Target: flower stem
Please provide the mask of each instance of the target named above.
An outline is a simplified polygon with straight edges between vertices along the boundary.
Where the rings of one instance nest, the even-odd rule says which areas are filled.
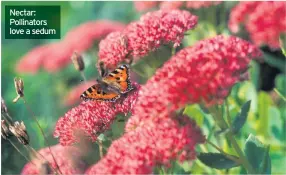
[[[60,169],[58,165],[50,147],[50,145],[44,133],[44,132],[37,119],[35,116],[34,112],[31,109],[27,103],[24,97],[22,97],[22,98],[24,102],[24,104],[29,112],[30,112],[31,115],[33,120],[37,122],[36,123],[39,128],[48,147],[53,159],[60,174],[63,174]]]
[[[176,53],[176,47],[172,47],[172,52],[171,53],[173,57]]]
[[[232,124],[229,110],[229,105],[227,100],[226,98],[225,103],[226,107],[227,119],[229,126],[231,127],[231,122]],[[230,128],[230,129],[231,129],[232,128]]]
[[[232,160],[238,164],[242,164],[241,163],[240,159],[237,159],[233,157],[225,152],[220,148],[210,141],[208,140],[206,140],[206,142],[216,149],[221,153],[227,157],[228,158]]]
[[[102,141],[98,139],[99,150],[100,158],[104,157],[103,156],[103,148]]]
[[[278,88],[274,88],[274,91],[284,100],[282,101],[286,101],[286,97],[283,96],[277,89]]]
[[[227,139],[231,142],[231,144],[238,155],[240,159],[241,163],[248,172],[248,173],[253,174],[255,174],[255,172],[253,168],[250,164],[248,160],[247,160],[238,144],[234,137],[233,133],[230,130],[226,135]],[[221,113],[217,110],[215,110],[211,109],[212,113],[213,111],[214,113],[213,117],[214,115],[215,120],[219,126],[222,130],[225,130],[229,128],[226,122],[223,117],[222,113]]]

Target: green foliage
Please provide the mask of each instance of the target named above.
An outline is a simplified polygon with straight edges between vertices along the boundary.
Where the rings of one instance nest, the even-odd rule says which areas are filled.
[[[242,128],[246,121],[250,107],[251,101],[248,101],[242,106],[241,111],[241,112],[237,114],[236,118],[235,119],[232,124],[232,131],[234,134],[238,133],[241,128]]]
[[[196,122],[197,125],[201,127],[203,125],[204,121],[204,115],[200,107],[198,106],[200,105],[195,104],[197,105],[190,105],[186,107],[183,113],[187,115]]]
[[[240,165],[238,163],[227,157],[223,154],[219,153],[199,153],[198,158],[198,159],[206,165],[212,168],[221,169],[227,169],[232,168]],[[235,156],[230,156],[237,159],[237,157]]]
[[[257,173],[262,174],[271,174],[271,160],[269,156],[269,146],[265,147],[255,136],[251,135],[250,135],[245,144],[245,148],[244,153],[245,151],[246,156],[250,163]]]
[[[264,52],[263,56],[265,63],[279,69],[280,73],[275,77],[269,77],[275,80],[275,87],[270,91],[260,90],[261,82],[264,78],[261,74],[264,70],[260,63],[255,61],[251,62],[249,70],[250,80],[235,85],[227,98],[231,122],[226,124],[232,128],[239,147],[244,149],[245,156],[257,173],[262,174],[278,173],[285,174],[286,159],[285,155],[286,135],[286,89],[285,58],[278,57],[270,52]],[[25,87],[25,98],[38,119],[50,143],[57,145],[58,141],[52,136],[56,120],[72,107],[63,105],[64,98],[72,88],[80,83],[82,78],[78,72],[70,65],[55,73],[49,73],[43,70],[33,75],[16,73],[15,68],[21,57],[35,47],[58,40],[7,40],[2,37],[1,70],[1,93],[6,102],[10,114],[14,120],[24,120],[31,139],[31,146],[36,149],[46,147],[43,137],[35,122],[31,118],[31,114],[24,105],[22,100],[15,104],[11,102],[16,97],[13,81],[14,76],[18,76],[24,79]],[[122,22],[126,24],[139,18],[141,13],[136,12],[132,2],[66,2],[41,2],[41,5],[61,5],[61,31],[62,37],[71,29],[82,23],[93,20],[108,19]],[[176,160],[172,161],[170,167],[155,167],[154,174],[247,174],[246,169],[224,155],[217,153],[217,149],[206,143],[197,147],[197,152],[210,152],[198,154],[199,160],[180,162]],[[239,2],[223,2],[222,4],[208,8],[194,10],[190,11],[199,16],[199,23],[195,29],[187,32],[184,38],[183,43],[177,50],[194,44],[198,41],[220,34],[230,35],[227,24],[230,10]],[[184,113],[196,122],[208,140],[212,142],[224,151],[238,159],[238,154],[227,137],[229,129],[223,130],[224,134],[218,135],[214,133],[219,130],[213,117],[209,111],[209,107],[202,104],[192,104],[185,107]],[[136,76],[139,83],[144,84],[172,55],[171,45],[166,45],[142,59],[132,66],[132,71]],[[17,151],[13,148],[9,142],[2,140],[2,163],[2,174],[19,174],[26,162]],[[95,65],[97,60],[98,42],[91,49],[84,54],[84,61],[86,65],[85,74],[88,80],[95,79],[98,75]],[[124,132],[124,127],[128,118],[124,116],[125,121],[121,122],[117,121],[113,123],[110,130],[99,137],[105,147],[109,148],[112,139],[118,139]],[[93,164],[100,159],[97,144],[92,143],[93,150],[87,162]],[[2,27],[4,22],[4,5],[28,5],[35,4],[39,2],[7,2],[2,2]],[[15,140],[13,140],[20,150],[27,155],[26,149]],[[225,117],[227,112],[224,105],[217,111]],[[285,56],[285,36],[281,36],[282,50]],[[237,34],[237,36],[248,39],[246,31],[242,31],[243,35]]]

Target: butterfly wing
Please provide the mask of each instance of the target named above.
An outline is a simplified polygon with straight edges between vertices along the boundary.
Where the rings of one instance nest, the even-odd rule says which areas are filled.
[[[92,86],[85,91],[84,91],[80,97],[82,99],[85,101],[92,100],[107,101],[111,101],[113,102],[120,97],[120,94],[117,93],[112,91],[109,91],[101,87],[100,84],[96,84]]]
[[[120,93],[125,93],[133,89],[131,85],[129,74],[129,67],[126,65],[121,65],[113,71],[111,72],[106,76],[102,78],[103,83],[104,82],[110,86],[117,89]]]

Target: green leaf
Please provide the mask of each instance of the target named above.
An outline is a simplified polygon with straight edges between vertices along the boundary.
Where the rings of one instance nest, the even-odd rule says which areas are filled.
[[[239,100],[241,100],[246,101],[251,100],[250,112],[251,111],[253,111],[251,112],[256,113],[258,109],[257,110],[258,102],[258,96],[257,92],[253,83],[249,82],[244,82],[243,84],[242,82],[242,86],[239,89],[237,93]]]
[[[204,115],[199,106],[200,105],[190,105],[186,107],[183,113],[184,114],[188,115],[191,119],[195,120],[196,124],[201,127],[203,125],[204,119]]]
[[[256,121],[255,120],[256,130],[257,134],[261,135],[265,137],[269,137],[269,117],[270,119],[269,110],[270,106],[274,103],[273,102],[270,96],[270,95],[265,92],[261,91],[258,96],[258,117]]]
[[[265,148],[265,146],[255,137],[256,136],[250,135],[246,141],[244,150],[246,157],[256,172],[259,173],[257,172],[264,174],[270,174],[271,172],[271,161],[269,155],[269,148]]]
[[[280,93],[285,97],[286,95],[286,74],[280,74],[276,76],[275,81],[275,86],[279,92]]]
[[[281,70],[282,71],[286,70],[285,69],[285,62],[282,58],[282,60],[277,58],[274,56],[268,53],[264,52],[263,51],[263,55],[265,62],[272,66]]]
[[[172,163],[172,167],[170,169],[167,174],[190,174],[190,171],[186,171],[183,166],[176,161]],[[189,164],[188,166],[190,166]]]
[[[264,174],[270,174],[271,172],[271,160],[269,155],[269,151],[270,147],[269,144],[265,149],[264,155],[261,167],[260,166],[260,170],[259,173]]]
[[[281,117],[281,114],[279,110],[276,106],[270,106],[268,111],[270,116],[271,116],[271,120],[269,122],[269,132],[273,135],[270,135],[274,138],[278,139],[279,142],[283,140],[283,121]]]
[[[250,111],[251,100],[247,101],[242,107],[241,110],[237,115],[232,124],[232,132],[235,134],[237,134],[241,128],[242,128],[246,121],[248,115],[249,109]]]
[[[279,42],[280,40],[280,44],[283,55],[286,56],[286,35],[285,34],[281,34],[280,38]]]
[[[260,64],[254,61],[253,60],[250,64],[251,68],[250,69],[250,79],[253,84],[255,87],[255,89],[258,89],[259,87],[260,74],[260,68],[261,70]]]
[[[228,169],[239,166],[239,164],[220,153],[201,153],[198,155],[198,159],[207,166],[212,167],[210,168],[221,169]],[[238,157],[230,155],[231,157],[239,159],[238,158]]]

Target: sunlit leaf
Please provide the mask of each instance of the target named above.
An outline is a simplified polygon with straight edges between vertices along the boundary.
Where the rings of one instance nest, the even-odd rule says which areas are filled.
[[[187,115],[194,120],[195,120],[196,124],[201,127],[204,121],[204,116],[199,106],[197,105],[190,105],[186,107],[183,113]]]
[[[284,56],[286,57],[286,35],[285,34],[281,34],[280,39],[279,40],[281,49]]]
[[[264,136],[264,137],[268,137],[269,135],[268,131],[269,125],[269,108],[273,102],[272,101],[271,97],[266,93],[264,92],[260,92],[258,96],[258,117],[256,121],[255,120],[256,129],[258,134]]]
[[[238,96],[240,100],[246,101],[251,100],[251,102],[250,111],[255,112],[257,112],[258,98],[257,92],[254,86],[251,82],[245,82],[241,87],[238,92]]]
[[[280,112],[278,108],[274,106],[271,106],[269,109],[269,115],[271,116],[271,120],[269,122],[269,126],[270,126],[269,130],[274,137],[274,138],[278,139],[282,139],[283,137],[283,121],[282,121]]]

